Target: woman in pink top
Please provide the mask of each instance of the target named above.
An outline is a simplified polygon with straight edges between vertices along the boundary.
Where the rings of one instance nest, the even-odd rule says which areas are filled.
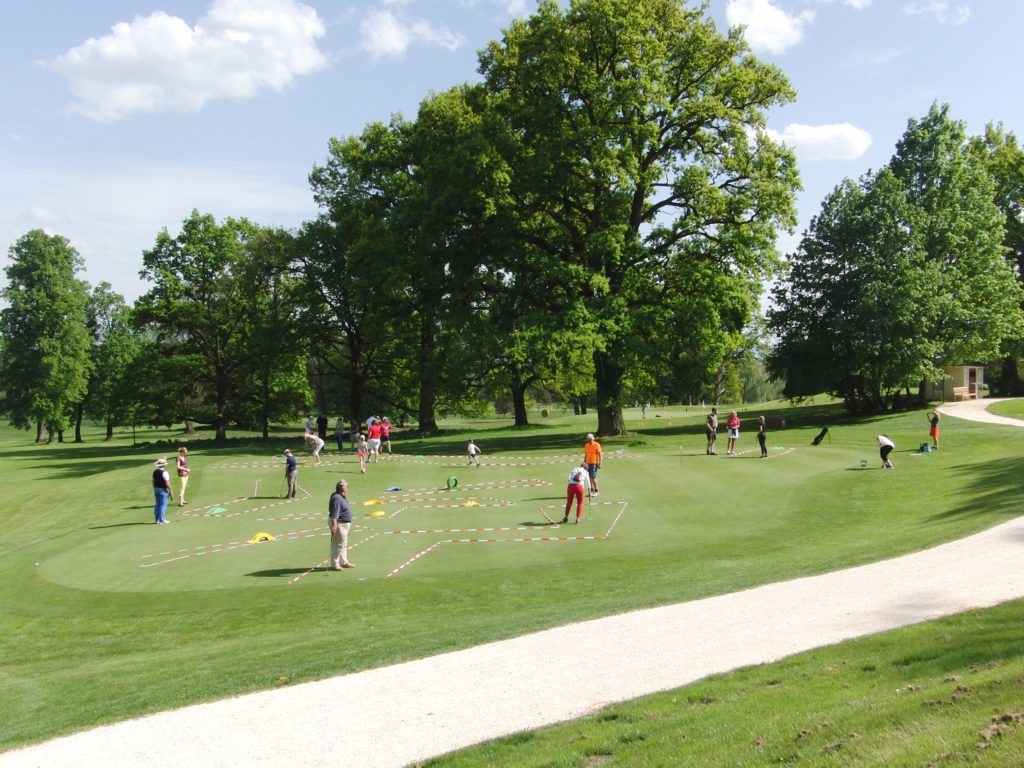
[[[726,423],[727,429],[727,455],[738,455],[735,450],[735,445],[739,435],[741,422],[736,411],[731,411]]]

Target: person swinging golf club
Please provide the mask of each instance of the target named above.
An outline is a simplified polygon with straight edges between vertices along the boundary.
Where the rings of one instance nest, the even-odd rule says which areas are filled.
[[[584,493],[584,488],[589,498],[591,494],[591,483],[586,460],[572,469],[568,477],[567,498],[564,515],[561,521],[563,524],[568,522],[570,512],[573,501],[576,500],[576,525],[580,524],[582,512]]]

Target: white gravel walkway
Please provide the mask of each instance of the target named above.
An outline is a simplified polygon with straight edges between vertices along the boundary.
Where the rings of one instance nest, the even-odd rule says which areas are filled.
[[[177,766],[244,766],[248,768],[288,766],[401,766],[487,739],[580,716],[607,704],[681,686],[715,673],[774,660],[815,647],[1024,597],[1024,517],[962,540],[887,561],[682,604],[612,616],[394,666],[171,711],[92,730],[0,755],[0,767]],[[955,417],[1024,426],[1024,421],[1000,419],[983,411],[991,401],[944,404],[942,412]]]

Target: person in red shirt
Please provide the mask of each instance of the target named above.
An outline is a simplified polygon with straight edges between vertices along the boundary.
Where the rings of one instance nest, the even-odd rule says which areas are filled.
[[[377,463],[380,452],[382,430],[381,419],[375,418],[368,429],[368,444],[369,452],[371,457],[372,463]]]
[[[727,429],[727,455],[738,455],[735,450],[736,442],[739,436],[741,422],[736,411],[731,411],[726,423]]]
[[[390,437],[390,430],[391,426],[387,417],[384,417],[381,422],[381,433],[380,438],[382,443],[382,447],[386,447],[390,458],[392,451]]]

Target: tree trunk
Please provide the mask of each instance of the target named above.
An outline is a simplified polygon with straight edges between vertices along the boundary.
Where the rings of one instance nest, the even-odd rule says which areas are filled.
[[[44,437],[45,431],[45,420],[41,417],[37,417],[36,424],[36,429],[37,433],[36,438],[36,443],[40,443],[47,442]]]
[[[108,419],[106,423],[106,435],[105,440],[108,441],[113,439],[114,427],[113,421]]]
[[[196,431],[194,423],[191,419],[185,419],[185,435],[195,435]]]
[[[1008,355],[1003,361],[1001,370],[1000,381],[1000,394],[1004,396],[1018,396],[1022,390],[1021,381],[1016,358],[1012,355]]]
[[[82,434],[82,424],[84,413],[84,402],[76,407],[75,422],[75,434],[74,443],[83,443]]]
[[[623,370],[620,364],[614,361],[608,352],[594,351],[596,389],[597,390],[598,434],[602,436],[627,435],[622,409],[621,401]]]
[[[434,357],[434,330],[431,317],[424,315],[421,320],[419,356],[419,369],[420,389],[418,415],[419,427],[421,432],[429,434],[436,433],[438,429],[436,419],[437,384],[436,378],[438,369]]]
[[[418,415],[419,428],[421,432],[429,434],[436,433],[438,429],[436,419],[436,390],[432,377],[425,377],[421,380]]]
[[[525,398],[525,394],[530,382],[524,382],[517,371],[513,376],[511,391],[514,412],[515,426],[520,427],[529,425]]]
[[[351,371],[348,379],[349,397],[348,403],[350,416],[357,429],[361,431],[362,427],[358,425],[365,420],[362,403],[363,397],[362,346],[360,337],[355,333],[350,332],[347,336],[348,355]],[[358,437],[358,432],[354,437]]]

